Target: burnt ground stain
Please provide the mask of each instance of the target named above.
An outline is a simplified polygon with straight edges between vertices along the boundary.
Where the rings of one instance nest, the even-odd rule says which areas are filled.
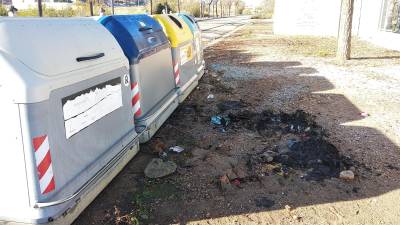
[[[316,123],[314,116],[301,110],[298,110],[292,113],[286,113],[282,112],[276,113],[272,111],[268,110],[258,113],[245,110],[243,111],[233,112],[229,114],[234,126],[239,127],[243,127],[258,132],[262,137],[271,138],[281,137],[292,133],[296,138],[284,140],[284,145],[276,145],[275,147],[267,149],[254,155],[250,156],[248,166],[253,167],[258,164],[263,164],[267,163],[275,165],[273,172],[285,174],[292,169],[300,170],[304,172],[303,178],[307,180],[322,181],[334,177],[339,177],[340,172],[358,164],[349,158],[341,155],[336,147],[327,140],[327,136],[323,128]]]

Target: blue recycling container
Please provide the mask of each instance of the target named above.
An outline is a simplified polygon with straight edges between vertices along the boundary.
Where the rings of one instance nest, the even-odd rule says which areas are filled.
[[[110,31],[120,45],[125,55],[128,59],[130,63],[130,74],[132,94],[132,115],[135,119],[135,123],[138,132],[143,132],[140,140],[142,143],[148,141],[177,107],[179,103],[173,70],[171,50],[170,44],[160,24],[152,18],[146,15],[115,15],[100,18],[99,22]]]
[[[195,69],[199,80],[201,79],[204,73],[205,66],[205,62],[203,58],[203,47],[202,43],[201,30],[194,17],[188,14],[182,13],[181,13],[177,15],[184,20],[186,24],[188,24],[189,27],[193,35],[193,43],[195,54]]]

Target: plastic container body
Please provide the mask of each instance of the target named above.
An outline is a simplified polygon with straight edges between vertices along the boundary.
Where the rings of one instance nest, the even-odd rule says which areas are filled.
[[[160,15],[153,15],[153,18],[157,20],[161,24],[166,35],[171,44],[172,50],[172,56],[174,73],[176,86],[179,88],[179,101],[183,102],[186,98],[193,90],[197,86],[198,82],[198,76],[196,72],[195,65],[195,59],[193,41],[193,35],[189,27],[182,19],[175,15],[169,14],[164,14]]]
[[[147,142],[154,134],[177,107],[179,103],[175,81],[171,64],[172,60],[171,49],[169,42],[163,31],[161,26],[152,18],[146,15],[121,15],[116,16],[108,16],[102,18],[98,21],[111,32],[120,45],[124,52],[130,63],[130,72],[132,95],[132,115],[135,119],[136,125],[139,131],[144,133],[141,137],[141,142]]]
[[[135,130],[134,120],[130,115],[131,90],[129,79],[129,65],[119,45],[108,31],[94,21],[86,19],[44,19],[0,18],[0,67],[4,75],[0,79],[0,101],[2,105],[2,115],[0,119],[2,126],[0,140],[5,147],[0,158],[0,177],[6,185],[0,185],[0,223],[13,224],[70,224],[80,213],[102,190],[137,152],[139,147],[139,138]]]
[[[194,64],[195,64],[194,68],[199,80],[201,79],[204,73],[205,67],[205,62],[203,56],[203,48],[202,41],[201,30],[196,21],[195,18],[188,14],[181,13],[177,15],[185,21],[185,22],[189,27],[193,35],[193,41],[195,60]]]

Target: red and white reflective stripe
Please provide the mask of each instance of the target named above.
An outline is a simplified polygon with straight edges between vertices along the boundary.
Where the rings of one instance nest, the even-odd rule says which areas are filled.
[[[40,190],[42,194],[46,194],[50,192],[55,190],[55,183],[53,171],[52,166],[52,162],[49,144],[47,135],[43,136],[33,138],[33,145],[35,152],[36,165],[39,179]]]
[[[137,82],[135,82],[131,84],[131,95],[132,107],[132,111],[134,115],[135,118],[139,117],[142,113],[141,107],[140,104],[140,99],[139,86]]]
[[[178,62],[174,64],[174,73],[176,85],[179,85],[180,83],[180,75],[179,64]]]

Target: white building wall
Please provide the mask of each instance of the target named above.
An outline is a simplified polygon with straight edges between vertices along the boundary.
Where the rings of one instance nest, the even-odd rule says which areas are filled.
[[[275,0],[274,23],[274,34],[297,35],[316,35],[333,36],[337,34],[338,26],[338,20],[340,13],[340,0]]]
[[[276,0],[274,16],[274,33],[286,35],[306,35],[329,36],[336,36],[338,31],[340,12],[341,0]],[[361,38],[383,47],[396,50],[400,50],[400,34],[381,31],[380,26],[380,22],[382,7],[382,0],[355,0],[353,20],[353,35],[357,36]]]

